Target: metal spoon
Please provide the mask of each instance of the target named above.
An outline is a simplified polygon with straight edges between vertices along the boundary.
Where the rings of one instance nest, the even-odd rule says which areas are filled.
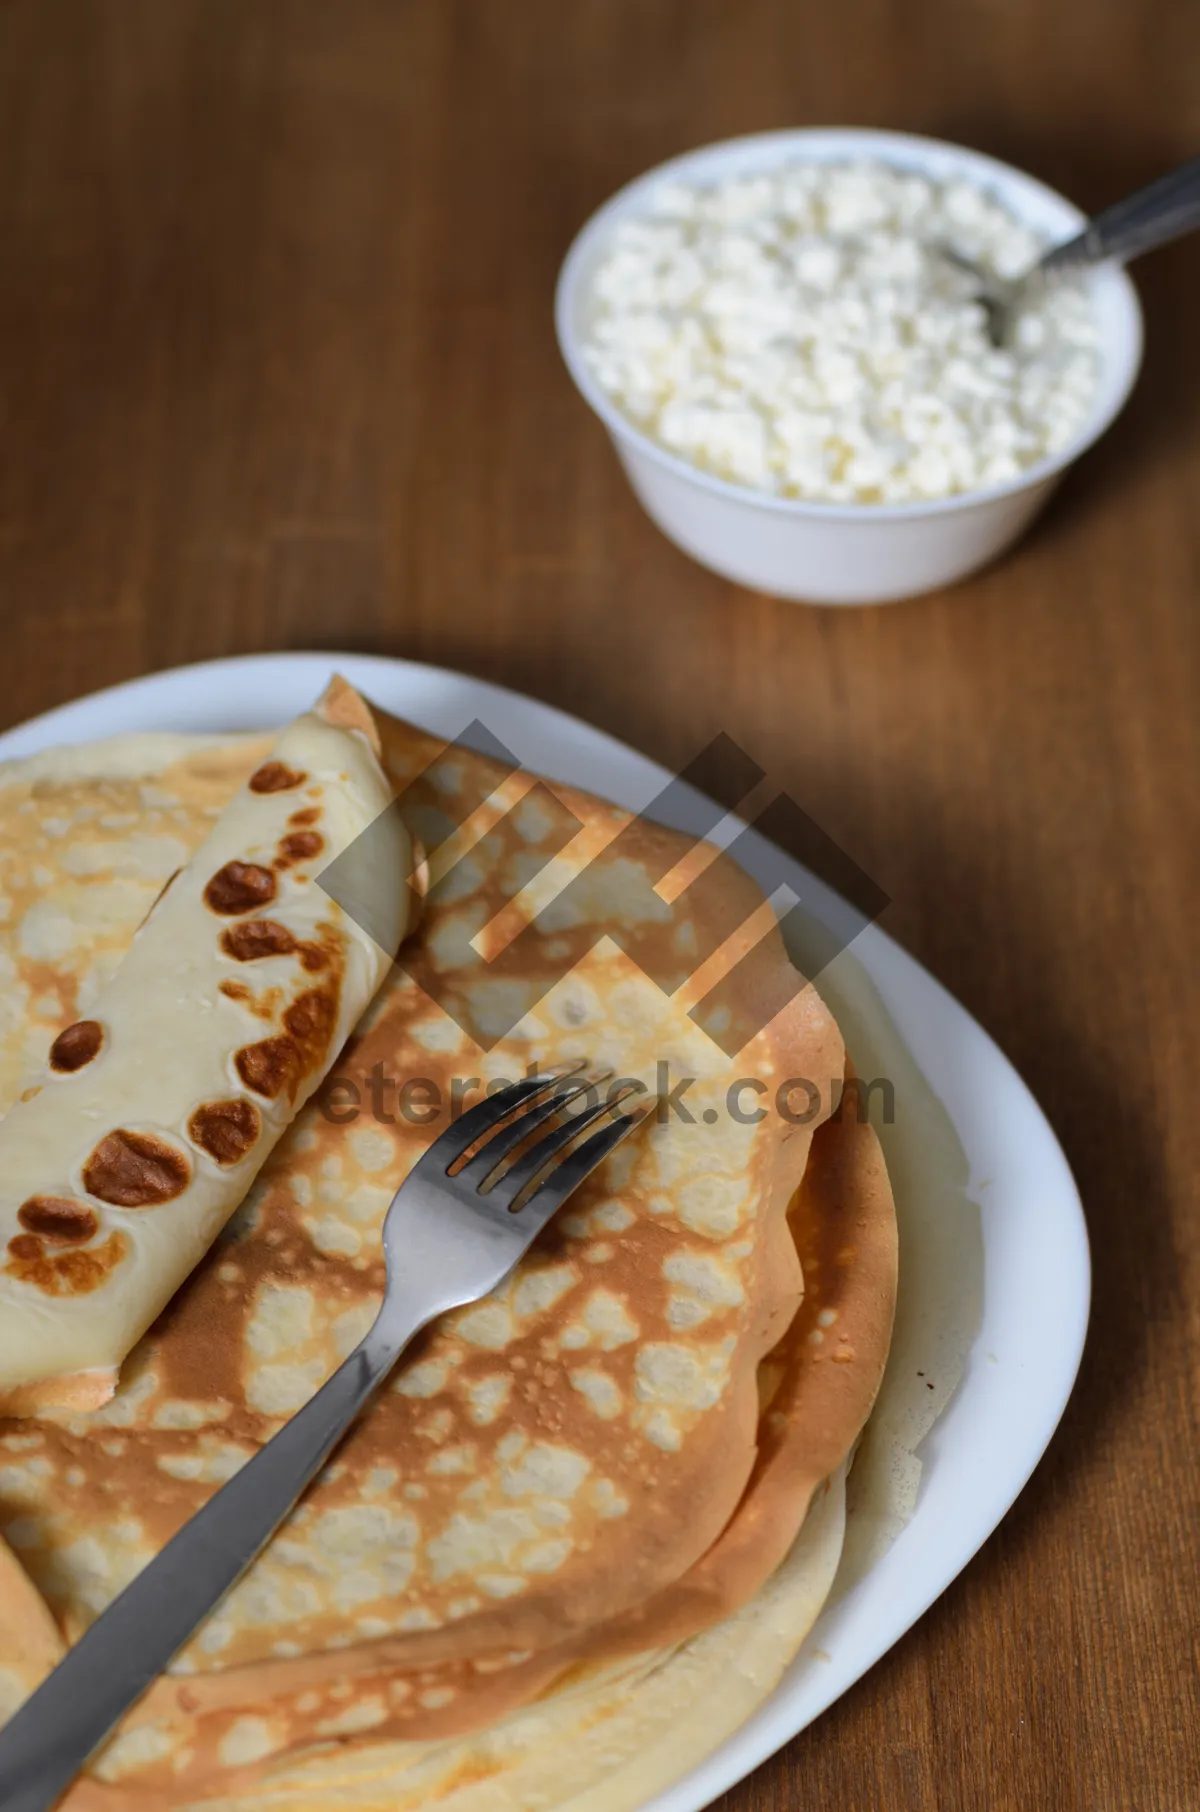
[[[986,311],[989,336],[997,348],[1009,343],[1019,309],[1043,286],[1097,263],[1112,261],[1122,265],[1200,225],[1200,160],[1198,156],[1100,213],[1074,238],[1049,250],[1031,269],[1016,279],[1001,279],[947,248],[942,249],[948,261],[969,274],[978,286],[978,299]]]

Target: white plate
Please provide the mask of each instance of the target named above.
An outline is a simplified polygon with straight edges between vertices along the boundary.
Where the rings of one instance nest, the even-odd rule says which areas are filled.
[[[1081,1205],[1064,1156],[1037,1103],[996,1045],[936,981],[875,926],[856,939],[851,956],[860,985],[848,1010],[823,975],[820,987],[858,1026],[857,1061],[863,1042],[918,1081],[940,1118],[943,1157],[949,1137],[981,1259],[981,1300],[975,1307],[976,1336],[959,1386],[921,1450],[922,1481],[913,1517],[863,1576],[836,1592],[799,1657],[761,1710],[699,1767],[652,1802],[653,1812],[697,1812],[803,1728],[875,1663],[945,1589],[997,1525],[1027,1480],[1057,1425],[1075,1378],[1086,1330],[1090,1285],[1089,1255]],[[296,715],[313,700],[335,667],[386,708],[450,738],[478,718],[531,769],[641,811],[671,777],[659,766],[575,718],[485,682],[413,663],[349,655],[291,654],[220,661],[154,675],[86,697],[0,736],[0,759],[131,730],[199,731],[258,727]],[[904,1191],[921,1195],[931,1186],[928,1119],[906,1125],[901,1113],[884,1138],[900,1208],[904,1260]],[[745,865],[773,878],[780,872],[818,918],[836,920],[840,903],[805,870],[758,839]],[[676,815],[677,828],[694,831],[686,799]]]

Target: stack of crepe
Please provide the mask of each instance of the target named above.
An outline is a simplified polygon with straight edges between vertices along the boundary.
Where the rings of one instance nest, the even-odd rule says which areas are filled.
[[[366,1331],[385,1284],[379,1229],[395,1190],[451,1114],[505,1077],[580,1062],[676,1095],[583,1186],[502,1288],[423,1335],[265,1553],[127,1720],[64,1802],[72,1812],[209,1805],[391,1806],[498,1790],[497,1804],[635,1804],[721,1740],[721,1718],[688,1717],[703,1681],[721,1680],[726,1729],[768,1693],[818,1612],[838,1561],[844,1469],[878,1388],[891,1334],[897,1257],[893,1202],[875,1134],[856,1114],[840,1032],[814,989],[794,976],[763,898],[735,866],[704,845],[385,717],[339,685],[273,749],[271,739],[129,737],[0,769],[0,1133],[1,1179],[0,1495],[0,1719],[176,1531],[307,1399]],[[163,1143],[187,1158],[186,1188],[124,1204],[94,1152],[118,1132],[137,1153]],[[245,1050],[294,1043],[295,1003],[324,986],[330,1001],[269,1094]],[[270,901],[211,886],[218,869],[275,874]],[[251,1147],[208,1151],[198,1129],[235,1124],[253,1110]],[[173,911],[172,947],[196,957],[172,990],[155,926]],[[173,1038],[181,1072],[171,1090],[156,1081]],[[61,1204],[56,1212],[17,1219],[34,1195]],[[39,1130],[49,1098],[67,1146]],[[652,1768],[651,1731],[674,1733]]]

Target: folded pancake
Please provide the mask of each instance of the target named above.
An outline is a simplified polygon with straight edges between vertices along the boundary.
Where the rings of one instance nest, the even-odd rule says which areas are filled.
[[[761,1413],[755,1466],[742,1499],[716,1543],[678,1581],[619,1618],[600,1624],[559,1648],[415,1669],[395,1663],[396,1645],[385,1639],[336,1654],[158,1682],[127,1723],[121,1741],[98,1766],[107,1790],[93,1800],[115,1812],[156,1812],[176,1795],[202,1795],[271,1780],[262,1765],[322,1736],[369,1732],[372,1742],[437,1743],[491,1726],[531,1701],[550,1702],[618,1661],[632,1664],[638,1680],[678,1645],[732,1616],[761,1592],[796,1543],[814,1497],[844,1464],[848,1448],[868,1416],[886,1360],[896,1288],[896,1229],[893,1203],[876,1134],[852,1112],[821,1125],[788,1221],[807,1277],[804,1300],[790,1327],[760,1368]],[[252,1730],[259,1753],[251,1766],[242,1759],[238,1745]],[[67,1800],[67,1812],[85,1812],[92,1799]],[[798,1648],[807,1624],[793,1631]]]
[[[110,1398],[122,1360],[210,1246],[293,1118],[320,1083],[391,965],[410,901],[408,843],[380,762],[367,708],[339,682],[314,711],[295,721],[222,812],[195,853],[168,882],[114,974],[81,1017],[57,1030],[45,1061],[0,1123],[0,1405],[17,1414],[47,1405],[94,1406]],[[384,927],[384,948],[316,884],[317,871],[375,822],[372,924]],[[19,922],[18,948],[52,967],[56,924],[44,898]],[[57,828],[63,864],[91,877],[104,854],[93,836],[74,841],[70,824]]]
[[[219,1794],[222,1812],[409,1812],[436,1804],[441,1812],[600,1812],[634,1812],[678,1782],[736,1732],[766,1701],[812,1629],[835,1582],[847,1521],[845,1465],[817,1491],[797,1541],[762,1591],[736,1614],[671,1652],[624,1663],[597,1663],[580,1668],[526,1710],[472,1736],[435,1743],[404,1742],[330,1743]],[[96,1812],[124,1810],[119,1800],[95,1802]],[[68,1801],[68,1812],[91,1812],[90,1804]],[[172,1812],[188,1812],[175,1799]]]
[[[315,1743],[276,1761],[244,1759],[263,1738],[263,1720],[242,1714],[220,1773],[198,1780],[189,1751],[176,1747],[173,1754],[188,1758],[183,1768],[164,1767],[166,1726],[132,1728],[106,1754],[102,1774],[82,1777],[62,1802],[64,1812],[184,1812],[192,1806],[226,1812],[346,1812],[406,1812],[434,1804],[454,1812],[543,1812],[550,1806],[600,1812],[631,1812],[695,1767],[753,1714],[773,1690],[811,1630],[834,1583],[845,1529],[845,1463],[817,1490],[794,1545],[761,1591],[735,1614],[680,1645],[624,1660],[581,1662],[528,1705],[463,1737],[422,1740],[389,1738],[369,1724],[387,1702],[388,1681],[373,1681],[369,1698],[334,1697]]]
[[[714,1545],[674,1584],[587,1635],[586,1651],[612,1657],[684,1639],[729,1615],[761,1589],[793,1544],[815,1491],[841,1464],[868,1418],[880,1385],[890,1345],[897,1290],[897,1232],[894,1202],[878,1137],[859,1116],[859,1100],[848,1065],[847,1088],[835,1116],[816,1130],[805,1175],[789,1210],[789,1224],[804,1276],[804,1298],[788,1329],[758,1370],[760,1411],[754,1467],[741,1502]]]
[[[367,1413],[277,1539],[182,1656],[99,1768],[126,1789],[222,1791],[238,1770],[299,1744],[468,1727],[520,1704],[605,1650],[652,1646],[730,1611],[784,1552],[817,1478],[848,1451],[870,1404],[890,1329],[889,1198],[879,1178],[859,1236],[814,1253],[811,1311],[838,1319],[803,1328],[803,1366],[778,1347],[801,1302],[802,1280],[786,1212],[845,1067],[840,1036],[812,987],[800,988],[754,885],[710,851],[571,789],[547,787],[383,718],[384,759],[411,833],[432,851],[423,923],[323,1090],[279,1142],[244,1207],[128,1363],[115,1399],[99,1411],[0,1427],[0,1522],[68,1639],[74,1639],[169,1536],[317,1387],[360,1336],[383,1289],[379,1228],[394,1190],[457,1105],[528,1066],[589,1058],[664,1094],[660,1124],[613,1155],[494,1297],[437,1323]],[[809,1082],[807,1115],[731,1113],[795,1078]],[[87,953],[73,949],[52,972],[67,995]],[[719,986],[724,1021],[697,1023]],[[811,1393],[820,1376],[833,1380],[828,1413]],[[807,1427],[801,1456],[780,1431]],[[731,1058],[739,1016],[753,1032]],[[8,1448],[37,1427],[37,1448]]]

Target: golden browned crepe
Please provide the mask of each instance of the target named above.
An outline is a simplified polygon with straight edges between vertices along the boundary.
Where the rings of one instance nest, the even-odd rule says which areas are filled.
[[[304,1504],[97,1765],[110,1790],[158,1797],[218,1791],[287,1749],[317,1741],[439,1736],[493,1719],[599,1657],[657,1650],[731,1612],[761,1585],[793,1540],[814,1486],[844,1459],[866,1415],[886,1354],[894,1286],[894,1219],[877,1149],[866,1127],[819,1143],[793,1237],[785,1212],[805,1169],[813,1128],[772,1115],[746,1126],[727,1112],[730,1081],[811,1079],[824,1117],[845,1066],[840,1037],[813,989],[788,987],[785,956],[752,885],[726,862],[711,886],[687,888],[712,854],[568,788],[546,791],[460,751],[426,788],[412,785],[441,747],[419,732],[384,722],[385,759],[411,832],[433,851],[425,916],[414,944],[368,1016],[320,1107],[311,1103],[284,1137],[233,1225],[130,1360],[113,1403],[93,1414],[39,1421],[37,1449],[9,1447],[16,1430],[0,1428],[0,1524],[67,1635],[73,1638],[218,1484],[310,1395],[366,1327],[383,1284],[378,1229],[395,1188],[445,1119],[453,1078],[480,1086],[539,1064],[586,1058],[657,1087],[659,1062],[696,1079],[686,1096],[692,1125],[673,1115],[613,1156],[496,1295],[437,1324],[361,1422]],[[787,1002],[732,1059],[688,1015],[729,975],[721,1006],[751,1026],[766,1002]],[[394,1086],[419,1077],[443,1106],[419,1124],[400,1115]],[[437,847],[446,804],[468,827],[449,854]],[[68,994],[88,954],[73,946],[55,974]],[[581,827],[556,845],[554,799]],[[523,929],[543,901],[567,902],[550,922]],[[617,864],[643,865],[640,887]]]
[[[378,741],[369,711],[340,680],[314,709],[294,722],[218,817],[197,853],[171,877],[115,973],[84,1016],[60,1030],[0,1126],[0,1408],[18,1412],[47,1404],[92,1408],[112,1395],[119,1364],[206,1250],[246,1192],[283,1131],[322,1079],[391,965],[410,905],[411,850],[378,757]],[[369,828],[380,847],[372,867],[374,937],[316,884],[315,874]],[[86,821],[56,825],[63,864],[88,874],[95,850]],[[43,898],[21,920],[20,948],[54,947]]]
[[[373,1738],[441,1741],[491,1724],[532,1699],[554,1703],[619,1660],[628,1660],[639,1677],[679,1644],[729,1617],[764,1587],[798,1538],[813,1496],[846,1460],[845,1429],[860,1427],[870,1410],[886,1353],[896,1279],[895,1218],[875,1132],[850,1114],[821,1126],[788,1222],[812,1280],[796,1318],[759,1371],[764,1400],[755,1470],[729,1524],[706,1554],[676,1582],[629,1613],[546,1651],[422,1668],[398,1666],[389,1642],[362,1646],[345,1659],[252,1668],[159,1683],[126,1726],[125,1755],[137,1755],[152,1732],[172,1761],[138,1767],[119,1783],[66,1802],[70,1812],[109,1806],[113,1812],[166,1803],[181,1777],[174,1758],[190,1757],[182,1778],[191,1791],[231,1790],[262,1778],[262,1756],[241,1764],[233,1732],[278,1756],[319,1736],[369,1729]],[[796,1647],[807,1625],[794,1629]]]
[[[808,1635],[836,1579],[847,1515],[844,1464],[817,1492],[799,1537],[765,1587],[741,1610],[676,1649],[622,1661],[585,1663],[524,1709],[469,1735],[435,1741],[328,1740],[273,1767],[246,1770],[242,1782],[224,1785],[218,1800],[174,1802],[173,1812],[210,1812],[215,1803],[228,1812],[410,1812],[435,1804],[446,1812],[609,1812],[634,1812],[689,1773],[744,1724],[769,1696]],[[107,1789],[107,1797],[73,1803],[69,1812],[112,1812],[123,1803]]]

